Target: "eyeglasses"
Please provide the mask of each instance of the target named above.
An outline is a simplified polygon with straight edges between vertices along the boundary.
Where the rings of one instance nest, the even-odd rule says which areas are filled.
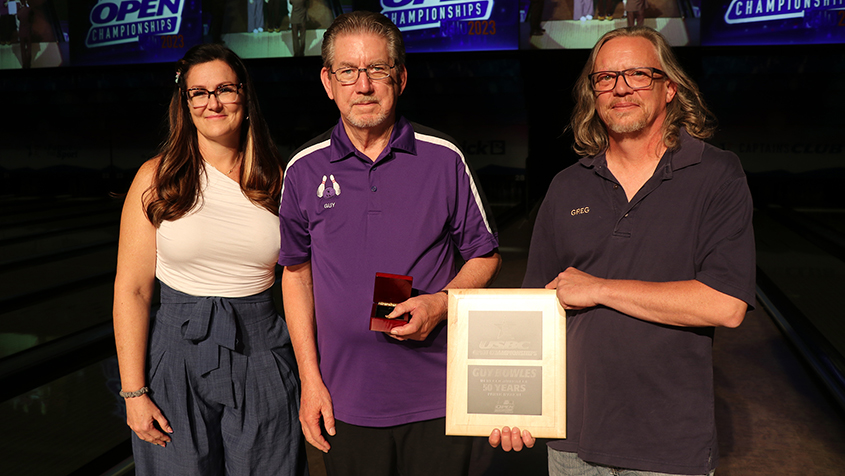
[[[666,73],[656,68],[646,67],[632,68],[621,71],[600,71],[588,75],[593,91],[598,92],[604,92],[613,90],[616,86],[619,77],[622,76],[626,84],[633,90],[647,89],[651,87],[655,79],[654,74],[663,76],[657,80],[665,79]]]
[[[383,80],[390,76],[390,70],[394,68],[397,65],[390,66],[386,64],[375,64],[364,68],[343,68],[330,72],[334,74],[340,84],[347,85],[355,83],[358,79],[361,72],[365,72],[368,78],[373,81]]]
[[[219,103],[224,104],[230,104],[236,102],[238,98],[238,93],[244,84],[230,84],[219,85],[214,91],[203,88],[191,88],[186,91],[187,98],[192,107],[198,108],[207,106],[210,96],[214,95]]]

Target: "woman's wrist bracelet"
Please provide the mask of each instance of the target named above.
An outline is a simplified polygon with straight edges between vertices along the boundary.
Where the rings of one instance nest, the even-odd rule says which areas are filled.
[[[143,387],[138,390],[131,392],[125,392],[121,390],[118,395],[123,398],[131,398],[138,397],[151,391],[149,387]]]

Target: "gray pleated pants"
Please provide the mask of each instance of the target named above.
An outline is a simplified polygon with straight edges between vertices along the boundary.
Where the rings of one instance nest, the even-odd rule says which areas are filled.
[[[286,324],[275,310],[269,290],[244,298],[198,297],[185,294],[162,284],[161,307],[152,321],[148,349],[148,385],[151,389],[151,398],[159,407],[173,429],[172,441],[164,448],[141,441],[133,432],[133,447],[137,475],[206,475],[306,475],[307,467],[303,439],[298,419],[299,391],[294,357]]]

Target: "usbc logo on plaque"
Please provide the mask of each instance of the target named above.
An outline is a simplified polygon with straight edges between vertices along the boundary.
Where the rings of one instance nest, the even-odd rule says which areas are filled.
[[[468,335],[468,359],[534,360],[542,360],[543,351],[542,342],[542,311],[483,311],[471,311],[467,314],[469,318]]]

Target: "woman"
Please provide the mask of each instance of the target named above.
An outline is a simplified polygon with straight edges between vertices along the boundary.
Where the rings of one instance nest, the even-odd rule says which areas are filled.
[[[303,474],[307,471],[298,416],[298,390],[294,359],[286,325],[276,312],[270,294],[279,247],[278,209],[281,185],[281,163],[259,109],[252,84],[241,60],[223,45],[207,44],[192,48],[176,66],[176,82],[169,108],[170,132],[159,156],[143,164],[130,187],[122,212],[114,304],[114,327],[128,424],[135,433],[133,444],[137,474],[215,475],[220,474]],[[152,319],[149,312],[156,277],[161,283],[161,308]]]

